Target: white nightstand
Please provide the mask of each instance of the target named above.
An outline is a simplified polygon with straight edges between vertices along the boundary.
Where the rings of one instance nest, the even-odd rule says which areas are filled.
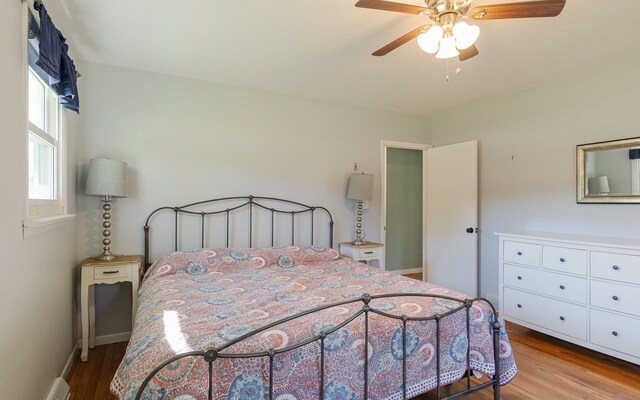
[[[361,245],[355,245],[351,242],[339,242],[339,251],[346,256],[353,259],[378,268],[384,269],[384,244],[373,242],[367,242]]]
[[[131,282],[132,290],[132,326],[135,319],[137,308],[137,293],[139,282],[139,275],[143,257],[139,255],[131,256],[119,256],[116,260],[106,261],[97,260],[93,258],[86,259],[80,263],[81,269],[81,308],[82,330],[82,348],[81,359],[84,363],[88,358],[88,348],[94,348],[95,344],[95,314],[94,291],[93,285],[98,284],[112,284],[122,282]]]

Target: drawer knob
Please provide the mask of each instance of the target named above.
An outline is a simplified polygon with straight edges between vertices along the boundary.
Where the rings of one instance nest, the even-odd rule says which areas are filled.
[[[619,270],[619,266],[615,265],[612,266],[613,270],[619,271],[617,270]]]
[[[564,285],[560,285],[560,289],[564,290],[565,288],[565,286]]]
[[[522,308],[522,305],[521,304],[517,304],[517,305],[518,308]]]
[[[565,320],[565,317],[564,316],[560,316],[560,320],[563,321]]]
[[[560,258],[560,262],[565,262],[566,261],[565,258]]]
[[[518,256],[521,256],[522,254],[521,250],[520,252],[519,250],[517,253]]]
[[[611,297],[613,298],[612,299],[616,301],[620,300],[619,299],[619,297],[615,295]]]
[[[364,254],[372,254],[375,252],[371,251],[365,251]]]
[[[518,280],[522,280],[522,277],[521,276],[517,276],[517,277]]]
[[[612,331],[612,333],[611,331],[612,335],[617,337],[618,336],[618,332],[616,331]]]

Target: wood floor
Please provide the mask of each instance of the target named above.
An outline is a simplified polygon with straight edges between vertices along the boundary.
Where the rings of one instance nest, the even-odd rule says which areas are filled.
[[[507,330],[512,346],[519,372],[512,382],[502,388],[502,399],[509,400],[531,399],[558,400],[590,399],[597,400],[613,399],[620,400],[640,400],[640,366],[618,360],[513,324],[507,323]],[[89,361],[85,363],[80,362],[79,355],[71,369],[68,379],[72,400],[94,400],[116,399],[109,392],[109,384],[125,352],[126,342],[95,347],[89,353]],[[469,395],[466,399],[492,399],[491,391]],[[427,394],[419,397],[414,400],[427,400],[436,399],[435,394]],[[457,386],[453,385],[445,390],[455,390]]]
[[[88,362],[80,362],[80,351],[77,355],[69,374],[68,381],[70,388],[72,400],[108,400],[117,399],[109,392],[109,386],[114,375],[125,353],[127,342],[118,343],[99,346],[89,350]]]

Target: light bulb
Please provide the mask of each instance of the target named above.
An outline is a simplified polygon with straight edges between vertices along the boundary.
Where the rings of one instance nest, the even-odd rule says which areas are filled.
[[[437,52],[438,48],[439,42],[443,35],[443,30],[440,26],[434,25],[426,32],[419,35],[417,41],[420,48],[424,51],[428,53],[433,54]]]
[[[455,44],[456,39],[452,36],[448,36],[440,40],[440,47],[438,52],[435,57],[441,59],[452,58],[458,56],[460,52],[456,48],[456,42]]]
[[[457,48],[462,50],[467,48],[474,44],[477,39],[479,35],[479,27],[475,25],[468,25],[465,21],[460,21],[453,26],[452,32],[455,39]]]
[[[469,26],[466,22],[462,21],[459,21],[453,26],[452,31],[453,36],[457,39],[458,39],[462,38]]]

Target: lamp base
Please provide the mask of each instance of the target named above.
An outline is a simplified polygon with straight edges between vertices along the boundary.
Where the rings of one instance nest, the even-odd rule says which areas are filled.
[[[100,255],[95,257],[96,260],[105,261],[109,261],[117,259],[117,256],[111,253],[110,250],[111,238],[110,240],[111,232],[110,230],[111,224],[110,220],[111,216],[111,206],[110,202],[111,200],[109,195],[105,195],[103,201],[103,223],[102,225],[104,229],[102,233],[103,233],[103,238],[102,242],[103,246],[103,251]]]
[[[357,205],[357,209],[356,228],[355,232],[357,237],[352,241],[352,244],[357,246],[366,244],[365,235],[363,228],[362,230],[363,201],[358,200]]]
[[[97,260],[104,261],[110,261],[114,260],[118,258],[118,256],[109,252],[110,251],[105,249],[101,255],[93,257]]]

